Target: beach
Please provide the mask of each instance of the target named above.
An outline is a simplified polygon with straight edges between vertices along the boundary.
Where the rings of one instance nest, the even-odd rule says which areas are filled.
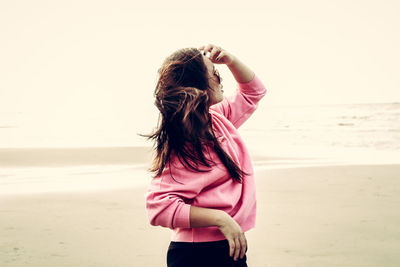
[[[351,267],[382,266],[388,267],[400,265],[399,251],[400,247],[400,214],[398,210],[400,203],[400,165],[338,165],[266,168],[255,164],[255,174],[257,190],[257,226],[246,233],[249,245],[247,254],[249,266],[347,266]],[[166,266],[166,253],[170,239],[170,229],[150,226],[146,215],[145,196],[149,177],[142,178],[142,183],[123,184],[120,188],[99,188],[81,191],[73,190],[10,194],[0,194],[0,267],[83,266]],[[24,160],[37,167],[47,163],[43,158],[34,161],[27,156]],[[8,162],[9,166],[23,168],[22,163],[14,165]],[[140,162],[144,154],[133,159]],[[60,166],[67,160],[58,158]],[[8,158],[3,149],[2,159]],[[119,162],[114,156],[114,164]]]
[[[172,229],[150,226],[146,211],[145,197],[151,178],[152,146],[195,141],[196,131],[220,130],[230,141],[233,149],[250,155],[254,170],[257,198],[256,227],[245,233],[248,241],[247,262],[252,267],[400,267],[400,37],[400,1],[211,1],[207,2],[181,1],[21,1],[3,0],[0,5],[1,34],[0,79],[0,267],[164,267]],[[220,128],[201,112],[217,101],[216,95],[220,90],[226,101],[218,108],[233,125]],[[175,140],[175,130],[186,134],[187,140]],[[200,46],[211,47],[210,53],[199,56]],[[185,93],[185,89],[195,89],[200,95]],[[252,82],[249,77],[257,77],[262,84]],[[247,157],[235,157],[241,165]],[[259,98],[263,86],[266,90],[265,97]]]

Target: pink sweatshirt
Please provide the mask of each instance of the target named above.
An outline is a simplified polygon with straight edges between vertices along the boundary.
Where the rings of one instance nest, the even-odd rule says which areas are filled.
[[[235,182],[213,149],[209,149],[211,158],[217,165],[209,172],[197,172],[185,168],[176,157],[171,158],[171,169],[167,164],[161,176],[152,180],[146,195],[146,202],[147,214],[151,225],[167,227],[173,230],[171,241],[196,242],[216,241],[226,239],[217,227],[190,228],[190,206],[218,209],[225,211],[239,224],[244,232],[255,226],[256,212],[256,194],[252,162],[244,143],[237,130],[251,115],[257,109],[257,104],[266,93],[266,88],[256,75],[251,82],[245,83],[238,83],[238,89],[235,94],[210,107],[213,129],[222,147],[242,170],[252,175],[245,176],[242,183]],[[171,171],[173,178],[169,177]]]

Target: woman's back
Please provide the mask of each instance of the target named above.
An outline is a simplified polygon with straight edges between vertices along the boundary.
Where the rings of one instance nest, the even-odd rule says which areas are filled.
[[[161,127],[150,137],[157,140],[157,152],[152,171],[157,172],[150,185],[146,197],[147,214],[152,225],[167,227],[173,230],[168,256],[168,266],[194,266],[194,261],[187,257],[186,248],[194,249],[190,244],[195,244],[210,249],[214,246],[226,246],[230,255],[235,258],[244,258],[242,266],[246,266],[245,255],[248,246],[243,232],[255,227],[256,211],[256,194],[253,170],[250,156],[244,143],[237,130],[251,115],[256,109],[259,101],[266,93],[266,88],[253,72],[237,59],[222,49],[210,45],[203,50],[211,52],[210,59],[200,56],[195,50],[182,50],[168,58],[161,69],[161,75],[156,92],[156,104],[162,115]],[[238,84],[238,88],[235,94],[229,97],[223,97],[221,80],[212,63],[227,64]],[[192,150],[184,145],[190,140]],[[224,265],[211,265],[212,261],[206,266],[226,266]],[[187,51],[191,56],[185,56]]]
[[[235,95],[224,100],[210,107],[213,128],[214,132],[222,147],[231,157],[239,167],[250,175],[245,177],[241,184],[232,179],[216,153],[211,146],[205,148],[205,154],[215,165],[210,168],[202,167],[205,172],[196,172],[185,167],[176,156],[171,157],[171,162],[165,168],[161,176],[153,179],[146,199],[149,218],[152,225],[158,225],[174,229],[172,241],[198,242],[215,241],[225,239],[224,235],[216,227],[190,228],[189,219],[189,211],[190,205],[208,208],[217,208],[226,212],[234,218],[242,227],[243,231],[251,229],[255,223],[255,191],[253,171],[250,157],[245,145],[237,130],[256,109],[258,101],[265,95],[266,89],[258,78],[254,77],[250,83],[238,84],[238,89]]]

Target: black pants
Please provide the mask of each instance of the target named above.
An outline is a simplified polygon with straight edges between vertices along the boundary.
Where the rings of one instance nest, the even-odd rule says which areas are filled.
[[[220,240],[222,241],[206,242],[171,242],[168,249],[167,256],[167,266],[170,267],[218,267],[247,267],[246,260],[246,253],[243,258],[238,257],[237,261],[233,261],[233,257],[229,257],[229,245],[227,240]]]

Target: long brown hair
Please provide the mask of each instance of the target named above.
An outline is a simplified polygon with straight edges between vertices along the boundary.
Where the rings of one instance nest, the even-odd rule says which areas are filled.
[[[202,170],[198,168],[199,164],[210,168],[213,164],[213,161],[205,157],[204,152],[210,148],[213,148],[220,159],[227,169],[233,179],[238,182],[242,181],[244,175],[250,175],[241,170],[227,153],[221,147],[213,131],[209,109],[211,103],[208,93],[210,88],[208,71],[201,52],[195,48],[184,48],[176,51],[165,59],[161,67],[158,71],[159,76],[154,93],[155,99],[154,103],[160,112],[157,129],[151,134],[148,135],[138,134],[149,139],[155,140],[156,153],[151,166],[148,170],[155,173],[154,178],[159,177],[163,171],[167,163],[170,164],[170,156],[175,155],[184,166],[198,172],[208,172],[212,170]]]

